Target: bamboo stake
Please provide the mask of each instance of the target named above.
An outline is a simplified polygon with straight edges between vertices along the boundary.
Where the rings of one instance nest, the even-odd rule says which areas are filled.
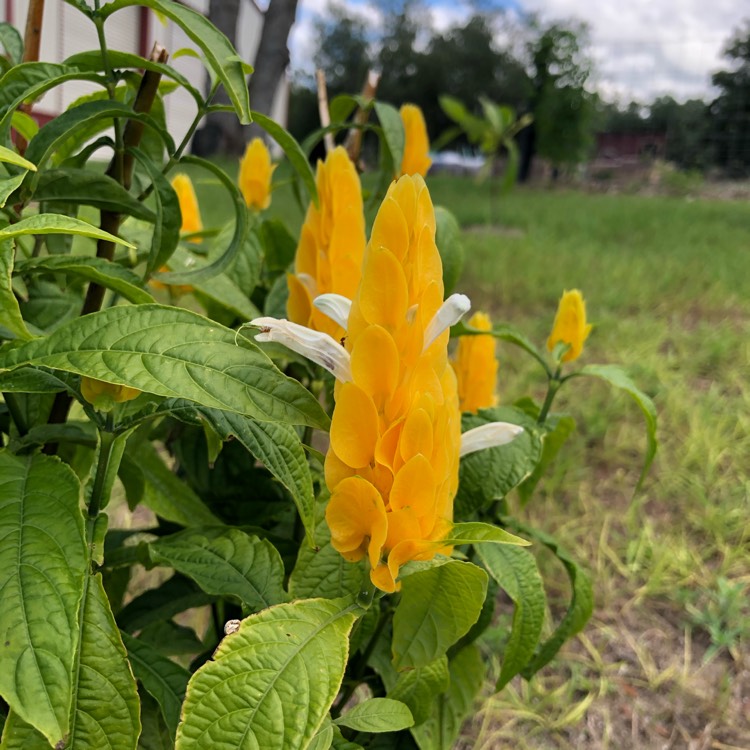
[[[358,162],[361,151],[363,136],[362,126],[369,120],[370,110],[359,107],[356,111],[353,122],[359,127],[352,127],[349,131],[344,145],[353,163],[358,164]],[[362,90],[362,96],[368,104],[375,97],[380,78],[380,74],[372,70],[370,70]]]
[[[322,69],[317,69],[316,74],[318,104],[320,121],[323,128],[327,128],[331,123],[329,109],[325,74]],[[326,153],[330,153],[334,149],[335,144],[332,132],[324,135],[324,142]]]

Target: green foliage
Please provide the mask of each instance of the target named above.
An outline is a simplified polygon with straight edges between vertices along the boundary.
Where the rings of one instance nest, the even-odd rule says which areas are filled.
[[[332,463],[321,454],[337,390],[322,369],[272,342],[259,347],[251,339],[259,312],[286,315],[287,275],[301,239],[287,204],[266,214],[248,210],[241,189],[219,164],[183,154],[193,133],[207,113],[232,109],[243,124],[253,119],[281,146],[301,209],[320,200],[308,155],[325,132],[312,132],[302,143],[268,117],[250,109],[245,64],[226,38],[201,15],[171,0],[116,0],[100,7],[70,0],[99,31],[100,49],[78,53],[63,63],[21,62],[20,37],[0,23],[0,42],[8,54],[0,66],[0,474],[0,588],[5,593],[0,615],[0,696],[5,707],[2,748],[68,747],[125,750],[258,747],[287,749],[450,748],[486,676],[480,640],[498,613],[497,587],[507,592],[514,605],[498,690],[519,674],[530,679],[591,616],[591,585],[574,559],[553,539],[510,513],[516,489],[523,505],[573,429],[570,418],[548,413],[554,396],[569,378],[591,375],[632,395],[648,420],[647,468],[655,450],[656,413],[648,396],[615,367],[590,365],[564,375],[523,333],[501,323],[490,334],[525,351],[548,377],[548,398],[541,408],[529,400],[463,415],[463,431],[503,420],[523,427],[523,435],[506,444],[468,454],[458,467],[457,443],[447,505],[433,531],[403,563],[393,596],[374,589],[364,547],[340,555],[325,518]],[[119,10],[141,5],[176,23],[196,45],[211,77],[207,94],[169,65],[107,49],[105,21]],[[331,102],[332,132],[361,128],[376,136],[379,152],[371,205],[381,198],[402,161],[406,135],[396,106],[344,94]],[[489,156],[505,148],[516,163],[514,136],[527,120],[485,98],[479,119],[448,98],[447,107]],[[567,613],[548,639],[540,644],[546,596],[533,551],[545,546],[563,563],[572,593]],[[37,128],[18,107],[73,79],[98,85],[45,126]],[[435,215],[446,292],[457,286],[465,260],[460,227],[449,204]],[[184,140],[176,144],[166,127],[164,95],[183,87],[198,107]],[[169,181],[176,169],[204,176],[197,187],[206,224],[199,232],[185,226],[189,210]],[[381,52],[382,62],[397,66],[420,29],[406,10],[386,31],[393,44]],[[487,35],[487,27],[475,20],[444,44],[461,46]],[[113,153],[106,171],[90,162],[101,147]],[[219,85],[225,89],[232,106],[211,103]],[[29,142],[23,153],[10,138],[11,126]],[[372,694],[352,705],[350,700],[364,684]],[[480,334],[459,323],[453,334]]]
[[[212,660],[196,672],[190,681],[184,707],[184,718],[178,729],[176,747],[180,750],[203,747],[208,743],[219,750],[241,746],[245,737],[251,737],[256,746],[272,749],[305,747],[323,722],[341,684],[348,652],[348,635],[355,618],[351,607],[347,608],[341,600],[309,599],[273,607],[244,620],[238,631],[227,636],[221,643]]]

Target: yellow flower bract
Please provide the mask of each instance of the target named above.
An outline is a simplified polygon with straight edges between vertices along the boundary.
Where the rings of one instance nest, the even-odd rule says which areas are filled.
[[[422,178],[405,176],[392,184],[377,215],[365,254],[361,281],[353,299],[344,345],[351,355],[352,382],[337,383],[325,476],[332,495],[326,513],[334,547],[349,561],[369,557],[372,583],[386,592],[396,591],[399,568],[408,560],[427,559],[451,550],[442,543],[452,526],[453,500],[457,489],[461,432],[455,375],[447,360],[448,329],[425,348],[425,330],[443,302],[442,264],[435,242],[435,216],[430,196]]]
[[[240,163],[238,183],[248,208],[262,210],[267,209],[271,202],[271,186],[272,176],[276,166],[272,164],[269,151],[262,139],[256,138],[247,144],[245,153]]]
[[[81,379],[81,393],[84,399],[93,405],[98,409],[105,410],[110,409],[116,403],[124,402],[135,399],[142,392],[136,389],[121,385],[114,384],[84,376]]]
[[[460,336],[455,358],[452,363],[457,377],[460,408],[462,412],[476,412],[480,409],[495,406],[497,402],[496,390],[498,363],[496,352],[495,339],[490,335]],[[492,327],[490,319],[485,313],[476,312],[469,321],[469,325],[480,330],[490,331]]]
[[[562,342],[571,346],[562,357],[562,362],[569,362],[578,358],[582,352],[584,343],[589,335],[592,326],[586,323],[586,314],[585,303],[579,290],[575,289],[570,291],[564,291],[555,318],[552,331],[547,342],[548,351],[552,351],[557,343]]]
[[[187,233],[200,232],[203,228],[197,197],[192,182],[189,176],[183,173],[178,173],[173,179],[171,183],[177,195],[182,216],[181,233]]]
[[[429,155],[429,139],[423,113],[418,106],[411,104],[404,104],[400,109],[400,113],[404,127],[405,135],[404,151],[400,171],[400,175],[418,175],[425,177],[432,163]]]
[[[343,147],[336,147],[323,162],[318,162],[316,180],[320,208],[310,205],[302,228],[295,258],[295,274],[288,274],[289,297],[287,307],[288,318],[292,321],[340,339],[345,333],[341,327],[312,305],[315,296],[326,293],[335,293],[353,299],[359,282],[366,239],[364,215],[360,180],[355,168]]]

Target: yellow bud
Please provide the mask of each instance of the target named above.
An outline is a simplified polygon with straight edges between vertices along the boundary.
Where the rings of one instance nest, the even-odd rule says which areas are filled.
[[[276,166],[271,163],[271,157],[268,149],[262,139],[256,138],[247,144],[245,153],[240,163],[238,183],[248,208],[262,210],[267,209],[271,202],[271,186],[272,176]]]
[[[455,358],[452,363],[457,377],[460,408],[462,412],[475,412],[482,408],[492,407],[497,404],[496,388],[498,364],[494,337],[489,335],[460,336]],[[480,330],[490,331],[492,327],[490,319],[485,313],[476,312],[469,321],[469,325]]]
[[[570,346],[562,357],[562,362],[569,362],[578,358],[582,352],[584,343],[589,335],[592,326],[586,323],[586,314],[585,303],[579,290],[575,289],[570,291],[564,291],[557,311],[552,330],[547,342],[548,351],[552,351],[557,344],[561,342]]]
[[[101,411],[108,411],[112,409],[115,404],[132,400],[139,396],[141,391],[126,386],[114,384],[84,376],[81,377],[81,393],[85,400],[92,404],[95,408]]]
[[[429,139],[423,113],[418,106],[411,104],[405,104],[400,108],[400,113],[404,127],[405,135],[404,151],[399,175],[417,175],[426,176],[432,162],[429,156]]]
[[[203,228],[196,194],[191,179],[187,174],[179,173],[172,180],[171,184],[177,194],[182,217],[181,232],[187,234],[201,231]]]

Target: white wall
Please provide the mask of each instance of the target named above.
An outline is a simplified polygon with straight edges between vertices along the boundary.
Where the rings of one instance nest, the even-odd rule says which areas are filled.
[[[94,25],[75,8],[59,0],[46,0],[44,14],[40,56],[43,61],[60,62],[72,54],[88,50],[98,49],[98,41]],[[109,48],[140,54],[140,35],[141,7],[132,7],[121,10],[109,17],[105,26],[105,34]],[[181,141],[196,113],[196,106],[191,96],[179,88],[164,98],[168,128],[177,144]],[[262,16],[252,0],[245,0],[241,7],[237,40],[238,53],[245,59],[253,60],[259,43],[262,26]],[[147,55],[156,40],[172,54],[183,48],[198,49],[179,27],[170,21],[164,24],[149,10],[147,17]],[[60,113],[79,97],[100,87],[84,82],[67,82],[46,94],[34,107],[38,112],[53,116]],[[205,91],[207,83],[207,74],[201,61],[189,55],[183,55],[169,62],[200,90]],[[288,82],[282,79],[276,94],[272,116],[280,122],[286,123],[288,92]],[[22,34],[29,4],[28,0],[10,0],[12,21]],[[187,0],[184,4],[204,14],[208,12],[208,0]],[[6,0],[0,0],[0,20],[6,20]]]

